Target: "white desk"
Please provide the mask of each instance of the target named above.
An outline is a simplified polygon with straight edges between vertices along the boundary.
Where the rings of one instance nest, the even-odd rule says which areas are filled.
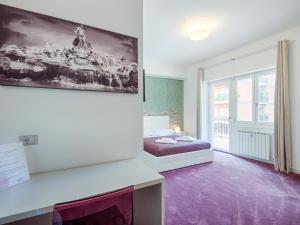
[[[163,177],[148,167],[140,159],[133,159],[109,163],[89,166],[38,174],[31,176],[30,180],[14,187],[0,192],[0,224],[3,224],[26,218],[52,212],[54,204],[65,202],[72,201],[106,193],[121,189],[130,186],[134,186],[134,210],[135,224],[142,225],[147,224],[158,225],[163,224],[164,217],[163,184]],[[151,221],[151,217],[155,217],[155,222]],[[148,223],[144,221],[150,220]]]

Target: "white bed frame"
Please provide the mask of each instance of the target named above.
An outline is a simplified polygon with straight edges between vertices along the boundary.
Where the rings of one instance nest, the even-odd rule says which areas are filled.
[[[144,159],[146,164],[158,172],[160,172],[172,170],[185,167],[202,163],[209,162],[213,161],[214,157],[214,151],[211,149],[208,149],[204,150],[190,152],[166,156],[157,157],[149,153],[144,151]]]
[[[214,149],[206,149],[202,150],[190,152],[171,155],[158,157],[151,154],[145,151],[144,152],[144,159],[146,164],[158,172],[168,171],[193,165],[208,162],[212,162],[214,159]],[[147,132],[147,129],[152,130],[156,130],[159,126],[159,129],[169,129],[169,116],[144,116],[144,128]]]

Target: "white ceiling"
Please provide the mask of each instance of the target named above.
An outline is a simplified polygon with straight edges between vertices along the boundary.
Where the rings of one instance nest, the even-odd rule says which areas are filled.
[[[298,25],[300,24],[300,0],[144,0],[144,60],[157,61],[169,63],[187,64],[203,60],[251,42]],[[213,24],[210,35],[207,39],[200,41],[190,41],[186,35],[185,28],[186,23],[195,19],[209,22]]]

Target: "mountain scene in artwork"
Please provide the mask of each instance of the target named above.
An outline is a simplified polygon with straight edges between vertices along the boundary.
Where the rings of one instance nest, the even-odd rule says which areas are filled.
[[[115,92],[138,93],[138,87],[137,39],[123,35],[87,26],[34,13],[5,6],[0,5],[0,32],[5,34],[0,39],[0,84],[5,85],[38,87],[72,89]]]

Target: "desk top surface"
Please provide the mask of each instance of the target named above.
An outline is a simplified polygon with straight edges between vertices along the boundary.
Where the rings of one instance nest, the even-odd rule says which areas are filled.
[[[121,189],[126,187],[133,186],[137,189],[163,182],[163,177],[153,170],[145,165],[141,159],[133,159],[101,164],[44,173],[32,175],[29,181],[0,192],[0,224],[5,223],[2,221],[10,221],[6,219],[19,214],[27,213],[48,208],[52,209],[54,204],[65,202],[72,201],[106,193]]]

